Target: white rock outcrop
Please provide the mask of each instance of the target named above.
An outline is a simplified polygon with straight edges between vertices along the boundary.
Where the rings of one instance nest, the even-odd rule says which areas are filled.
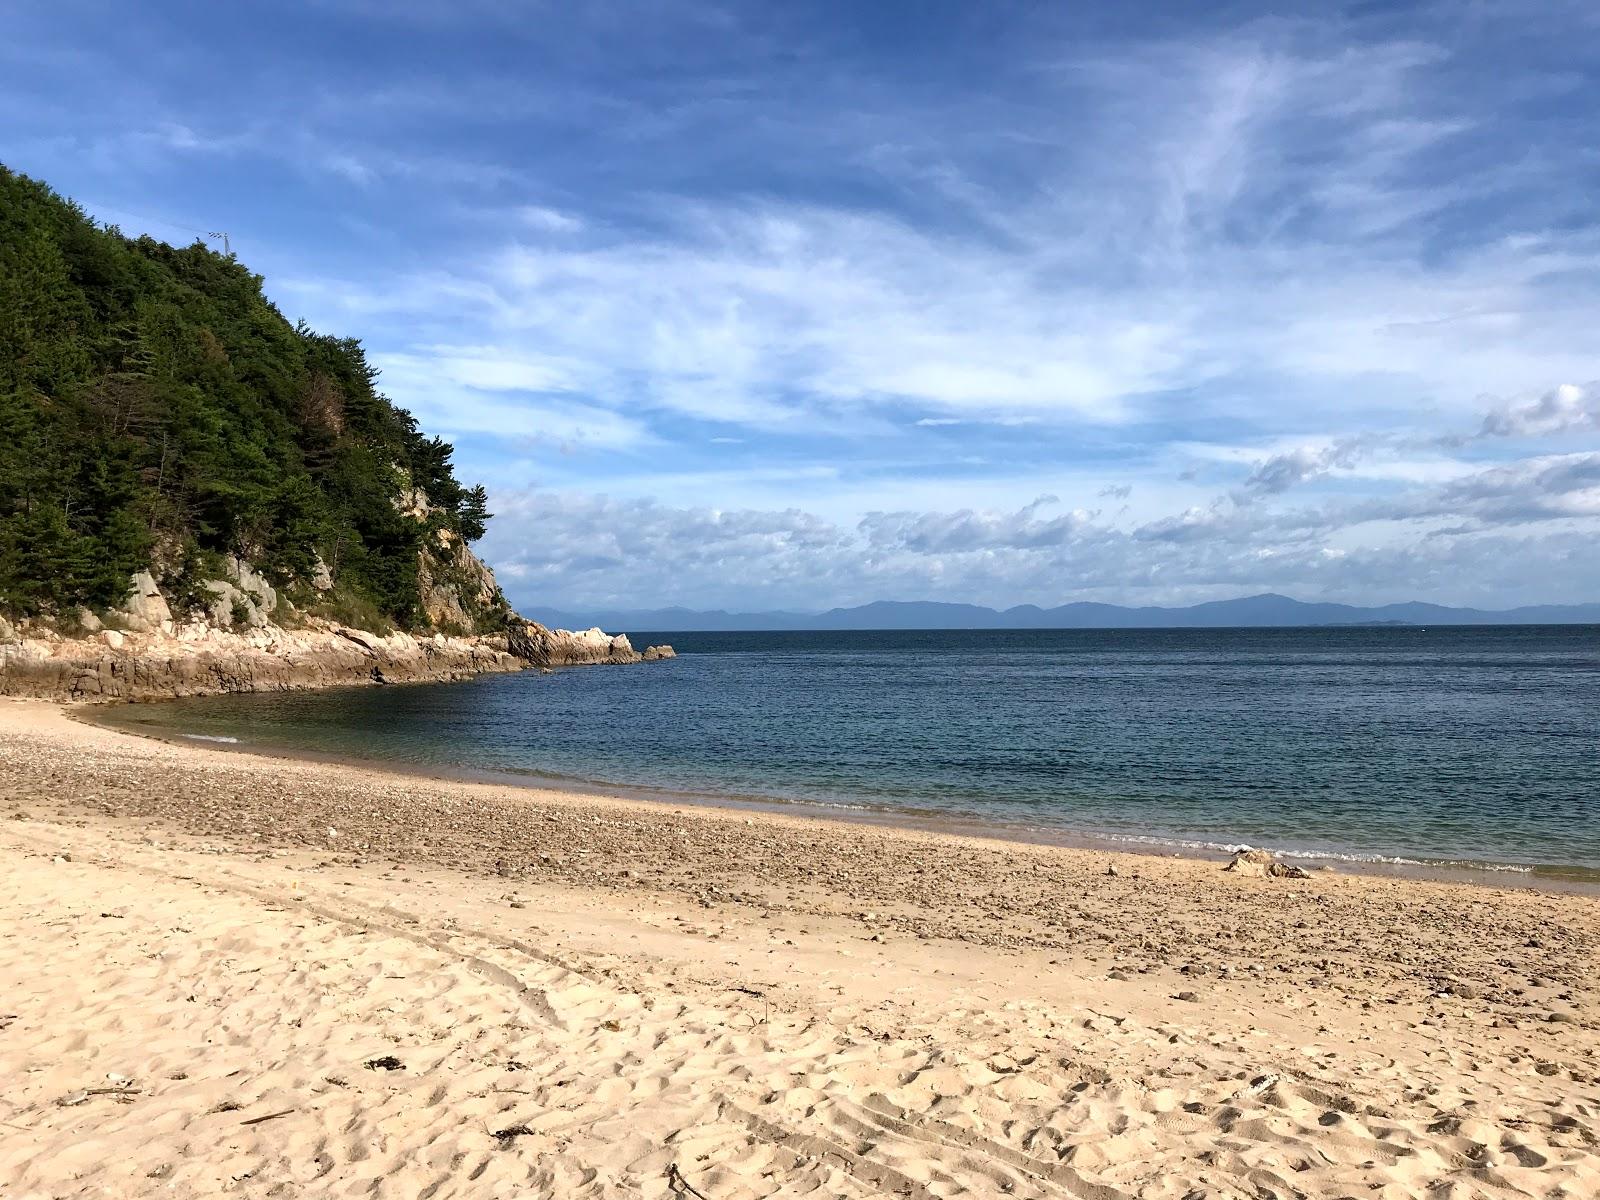
[[[166,599],[160,591],[152,574],[147,570],[135,573],[131,578],[129,594],[119,607],[113,609],[111,615],[128,630],[139,633],[172,635],[174,628],[173,617]]]
[[[227,579],[202,581],[201,587],[214,597],[206,608],[213,625],[225,629],[241,626],[257,630],[270,625],[278,604],[277,592],[248,562],[240,558],[231,558],[226,568]]]
[[[288,690],[353,684],[458,679],[481,673],[590,664],[627,663],[672,656],[670,648],[655,647],[641,657],[625,635],[611,635],[596,627],[578,633],[551,629],[513,617],[503,633],[465,637],[437,632],[421,640],[404,630],[383,635],[298,613],[296,628],[286,629],[273,622],[278,594],[247,562],[233,560],[227,578],[202,584],[213,598],[204,614],[177,624],[150,571],[135,574],[128,599],[110,614],[116,627],[74,636],[29,624],[23,635],[0,619],[0,695],[77,700],[136,700],[232,692]]]
[[[327,563],[317,554],[314,559],[312,575],[310,581],[311,587],[320,592],[325,592],[332,589],[334,585],[332,573]]]

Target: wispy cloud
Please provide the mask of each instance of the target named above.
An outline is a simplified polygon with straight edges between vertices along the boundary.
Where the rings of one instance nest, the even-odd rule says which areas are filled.
[[[1070,22],[1041,9],[983,22],[925,13],[914,51],[878,23],[799,6],[599,5],[559,10],[327,1],[304,10],[294,59],[270,51],[273,29],[233,9],[200,33],[161,3],[113,37],[66,0],[53,18],[30,14],[8,50],[0,156],[128,212],[221,212],[290,315],[366,339],[390,392],[436,430],[461,437],[460,464],[492,479],[500,515],[486,548],[526,597],[552,604],[626,603],[630,587],[688,603],[814,605],[891,595],[1054,602],[1077,590],[1112,599],[1178,600],[1265,586],[1366,601],[1426,592],[1441,600],[1600,593],[1600,570],[1572,539],[1600,533],[1589,458],[1600,449],[1594,330],[1600,323],[1600,225],[1591,202],[1600,28],[1581,5],[1548,6],[1537,22],[1491,5],[1246,19],[1198,7],[1137,26]],[[150,66],[134,80],[115,68],[132,55]]]
[[[1498,406],[1486,416],[1481,431],[1481,437],[1515,437],[1544,436],[1567,432],[1600,430],[1600,384],[1591,383],[1587,385],[1564,384],[1545,393],[1531,402]]]

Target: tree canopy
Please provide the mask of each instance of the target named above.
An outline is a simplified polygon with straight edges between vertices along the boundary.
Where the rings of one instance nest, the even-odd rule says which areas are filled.
[[[152,566],[177,596],[215,571],[218,556],[236,553],[285,588],[313,577],[319,556],[337,580],[334,597],[408,628],[422,623],[418,591],[418,554],[440,527],[475,541],[489,516],[482,487],[465,487],[455,478],[449,443],[421,432],[415,419],[376,390],[377,374],[357,340],[326,335],[287,321],[263,293],[263,280],[238,262],[199,243],[180,247],[102,227],[45,185],[0,166],[0,611],[16,616],[62,614],[78,604],[105,609],[126,595],[130,573]],[[401,512],[395,499],[412,488],[425,492],[433,511],[425,522]]]

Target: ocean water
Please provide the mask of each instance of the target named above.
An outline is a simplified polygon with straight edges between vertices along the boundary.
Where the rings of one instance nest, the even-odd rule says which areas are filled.
[[[639,634],[634,641],[671,640],[681,657],[662,663],[487,677],[463,683],[210,698],[103,710],[102,720],[170,736],[237,741],[237,748],[302,751],[626,790],[677,800],[817,806],[842,815],[983,827],[1040,839],[1206,852],[1249,843],[1309,859],[1453,865],[1537,877],[1600,880],[1600,627]]]

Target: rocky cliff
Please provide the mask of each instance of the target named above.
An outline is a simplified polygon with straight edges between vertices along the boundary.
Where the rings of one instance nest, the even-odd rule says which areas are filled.
[[[404,633],[381,635],[320,621],[293,631],[270,625],[239,632],[218,630],[202,623],[172,624],[169,617],[148,633],[105,628],[92,635],[67,637],[44,629],[16,630],[0,620],[0,696],[86,701],[135,701],[232,692],[250,692],[461,679],[475,674],[577,665],[630,663],[673,656],[671,647],[650,647],[643,655],[635,651],[625,636],[610,636],[597,629],[576,633],[530,624],[511,635],[417,637]],[[512,651],[513,639],[524,653]]]
[[[424,561],[444,564],[444,571],[426,579],[423,594],[435,632],[418,636],[403,631],[380,635],[297,609],[243,559],[228,560],[220,578],[202,580],[190,605],[179,613],[149,570],[136,573],[122,602],[100,614],[80,608],[65,621],[31,621],[18,627],[0,617],[0,696],[90,701],[133,701],[209,694],[459,679],[481,673],[580,665],[636,663],[674,657],[670,646],[653,646],[637,653],[625,635],[610,635],[597,628],[579,632],[552,629],[520,619],[505,603],[489,570],[459,540],[442,542]],[[489,607],[497,607],[503,631],[472,635],[446,633],[444,628],[474,628]]]

